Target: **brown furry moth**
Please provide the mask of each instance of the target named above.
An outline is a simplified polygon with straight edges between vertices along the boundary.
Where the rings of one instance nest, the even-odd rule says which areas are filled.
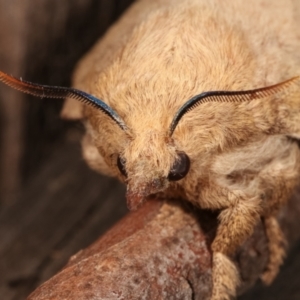
[[[119,178],[127,184],[127,202],[130,209],[136,208],[151,194],[162,193],[165,197],[185,199],[202,208],[220,210],[218,231],[212,245],[213,257],[213,289],[211,300],[228,299],[235,295],[239,279],[235,265],[228,258],[244,240],[251,234],[256,223],[263,219],[269,243],[269,262],[261,280],[270,284],[276,275],[284,257],[284,237],[275,217],[278,210],[289,198],[299,178],[300,168],[300,152],[296,141],[300,136],[300,61],[300,1],[286,0],[139,0],[133,6],[79,64],[74,79],[74,86],[78,89],[44,86],[16,79],[1,72],[0,79],[5,83],[26,93],[41,97],[68,98],[62,113],[64,117],[83,120],[87,129],[83,144],[84,157],[92,168]]]

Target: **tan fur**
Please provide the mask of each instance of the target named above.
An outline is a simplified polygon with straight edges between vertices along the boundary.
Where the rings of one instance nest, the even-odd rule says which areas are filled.
[[[270,217],[265,218],[265,223],[266,233],[269,240],[269,263],[265,271],[261,277],[264,283],[268,285],[272,283],[277,274],[285,256],[285,250],[287,243],[285,238],[279,226],[277,219],[272,216],[268,216]]]
[[[214,288],[212,292],[211,299],[216,300],[222,299],[223,300],[229,300],[236,296],[236,285],[239,281],[239,276],[236,268],[232,261],[225,255],[219,252],[216,252],[213,257],[213,261],[214,269],[213,267]]]
[[[294,89],[278,97],[241,103],[204,103],[183,117],[171,138],[167,135],[168,127],[176,111],[191,97],[204,91],[217,90],[245,90],[267,86],[300,75],[300,41],[299,32],[300,24],[299,1],[285,0],[141,0],[136,3],[78,65],[74,78],[74,86],[103,99],[124,119],[129,131],[123,132],[99,111],[93,108],[80,106],[69,100],[63,111],[64,116],[72,118],[85,118],[88,136],[83,143],[85,158],[93,168],[110,175],[117,176],[128,184],[128,193],[153,193],[162,192],[169,197],[182,197],[203,208],[221,209],[217,234],[212,246],[213,254],[213,290],[212,299],[227,299],[234,295],[238,280],[236,269],[228,257],[252,232],[255,225],[263,216],[266,220],[266,231],[269,238],[270,262],[262,278],[269,284],[276,275],[284,254],[282,243],[284,239],[274,217],[279,207],[284,204],[291,194],[299,178],[300,164],[300,153],[297,145],[290,137],[300,138],[300,81]],[[177,182],[168,182],[167,176],[176,158],[176,150],[185,152],[191,159],[191,169],[185,178]],[[126,161],[127,179],[122,176],[117,167],[118,154]]]

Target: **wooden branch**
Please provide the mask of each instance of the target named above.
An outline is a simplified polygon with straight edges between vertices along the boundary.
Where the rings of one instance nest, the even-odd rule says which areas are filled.
[[[208,211],[200,211],[183,204],[171,202],[166,203],[162,200],[150,200],[141,209],[128,215],[94,244],[72,257],[67,265],[63,270],[40,287],[26,299],[31,300],[67,300],[71,299],[82,300],[117,299],[209,299],[211,288],[211,255],[209,247],[214,235],[217,224],[216,215]],[[238,293],[242,293],[256,282],[267,263],[268,254],[263,226],[259,224],[251,238],[247,240],[238,252],[234,259],[240,269],[242,282]],[[288,240],[292,243],[299,238],[300,212],[300,190],[298,190],[287,206],[280,211],[279,219]]]

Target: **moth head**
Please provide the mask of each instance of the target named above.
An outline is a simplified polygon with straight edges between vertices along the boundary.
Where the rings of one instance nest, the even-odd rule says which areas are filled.
[[[127,185],[127,204],[130,209],[136,209],[149,195],[166,191],[176,181],[180,185],[180,181],[187,178],[193,166],[188,153],[181,149],[173,138],[173,134],[177,126],[185,115],[200,105],[205,102],[243,102],[267,98],[271,96],[282,97],[285,92],[290,91],[295,84],[298,84],[299,78],[297,77],[275,85],[258,89],[243,91],[213,91],[201,93],[187,101],[176,113],[166,133],[159,127],[143,126],[143,130],[128,128],[124,121],[111,107],[101,100],[91,95],[76,89],[52,86],[40,85],[17,79],[0,71],[0,80],[10,86],[25,93],[40,97],[61,98],[72,98],[92,106],[97,110],[97,114],[108,117],[112,125],[103,128],[109,128],[108,134],[113,134],[117,131],[126,133],[127,137],[127,142],[113,148],[113,153],[108,153],[107,160],[110,160],[109,164],[115,168],[119,175]],[[103,147],[102,149],[100,144],[98,150],[104,154],[108,151]],[[103,122],[99,121],[96,127],[103,126]]]
[[[117,166],[120,173],[127,184],[127,204],[130,209],[136,209],[149,195],[163,192],[169,188],[170,184],[178,181],[184,178],[188,174],[190,166],[190,160],[187,154],[181,149],[177,148],[172,139],[170,139],[166,132],[149,128],[148,132],[140,132],[135,135],[121,154],[117,157]]]

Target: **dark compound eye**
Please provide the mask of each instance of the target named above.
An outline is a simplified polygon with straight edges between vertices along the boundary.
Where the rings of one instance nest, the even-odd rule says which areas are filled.
[[[177,181],[185,177],[187,174],[190,168],[190,160],[188,156],[183,152],[178,152],[178,157],[174,163],[169,173],[168,178],[171,181]]]
[[[117,165],[120,171],[123,176],[127,177],[126,166],[125,168],[126,162],[126,161],[119,156],[118,155],[117,164]]]

